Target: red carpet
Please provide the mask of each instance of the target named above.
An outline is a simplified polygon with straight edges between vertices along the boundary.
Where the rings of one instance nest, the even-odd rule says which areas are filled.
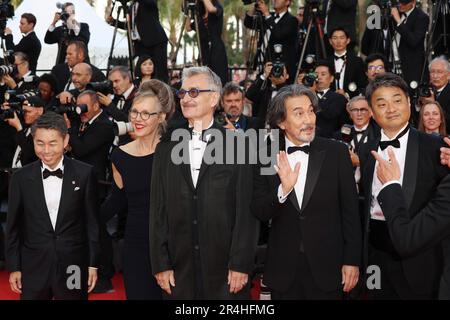
[[[123,281],[122,274],[116,274],[113,279],[113,284],[114,288],[113,292],[102,294],[90,294],[89,300],[126,300]],[[0,271],[0,300],[19,300],[19,295],[12,292],[10,288],[8,279],[10,274],[4,271]],[[259,281],[255,279],[253,285],[251,293],[252,300],[258,300],[260,288]]]
[[[113,284],[114,288],[113,292],[102,294],[90,294],[89,300],[125,300],[125,294],[123,282],[122,278],[122,274],[116,274],[113,279]],[[10,275],[4,271],[0,271],[0,300],[19,300],[19,295],[12,292],[10,288],[8,279]]]

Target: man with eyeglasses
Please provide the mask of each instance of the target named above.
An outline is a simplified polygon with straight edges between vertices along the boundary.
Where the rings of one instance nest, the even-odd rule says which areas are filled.
[[[186,123],[179,129],[161,140],[157,147],[154,155],[150,202],[150,253],[153,273],[163,291],[163,299],[250,299],[249,292],[256,248],[258,224],[250,211],[252,184],[252,167],[247,164],[237,164],[236,159],[224,158],[231,147],[227,145],[226,130],[214,122],[214,112],[220,101],[221,79],[207,67],[192,67],[183,70],[182,85],[177,94]],[[213,163],[206,160],[212,146],[217,146],[217,157]],[[179,133],[183,133],[190,138],[171,141]],[[181,145],[184,159],[175,158]],[[237,150],[241,155],[248,150]]]
[[[71,81],[75,88],[70,90],[61,92],[58,97],[60,104],[66,104],[71,102],[77,99],[78,95],[86,89],[86,85],[91,82],[92,76],[92,69],[89,64],[85,63],[78,63],[73,69],[71,75]]]
[[[3,93],[7,90],[14,90],[18,93],[22,93],[26,91],[33,90],[37,88],[37,78],[30,69],[29,58],[25,53],[19,52],[14,53],[14,65],[16,69],[15,73],[11,74],[6,74],[1,78],[0,89],[3,99]]]
[[[448,60],[445,56],[439,56],[431,61],[429,65],[429,69],[430,83],[433,89],[430,97],[425,98],[429,100],[434,100],[438,102],[442,106],[445,115],[446,127],[450,129],[450,83],[449,85],[450,77],[450,64]]]
[[[386,67],[385,58],[382,54],[374,53],[375,54],[371,54],[366,58],[365,62],[366,66],[366,74],[369,81],[374,80],[374,79],[377,75],[384,74],[386,71]]]

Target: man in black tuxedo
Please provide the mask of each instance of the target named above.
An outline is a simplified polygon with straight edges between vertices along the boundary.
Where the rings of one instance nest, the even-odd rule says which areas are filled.
[[[31,126],[44,112],[44,108],[45,104],[39,96],[32,96],[27,98],[22,105],[23,115],[23,124],[15,111],[14,118],[6,120],[8,124],[16,130],[14,137],[14,139],[16,146],[11,166],[11,168],[19,168],[37,160],[37,157],[35,153],[33,142],[33,138],[31,134]],[[8,106],[7,102],[4,106]]]
[[[249,129],[258,129],[259,120],[255,117],[249,117],[243,114],[245,94],[243,89],[239,86],[233,82],[229,82],[223,87],[222,92],[221,103],[227,120],[224,126],[225,128],[245,131]]]
[[[36,72],[37,63],[41,50],[41,43],[34,31],[34,28],[36,24],[36,18],[33,14],[29,13],[25,13],[21,15],[19,27],[20,30],[23,35],[23,37],[16,46],[14,45],[12,32],[9,28],[5,28],[5,44],[7,49],[16,52],[22,52],[26,54],[29,58],[30,62],[30,69],[32,72]]]
[[[150,202],[150,253],[153,273],[164,292],[164,298],[171,299],[248,299],[251,280],[249,276],[253,269],[257,240],[257,221],[250,212],[250,207],[252,184],[252,170],[249,164],[238,164],[232,156],[231,162],[225,161],[227,154],[234,147],[227,144],[226,134],[234,134],[215,124],[213,114],[220,100],[221,79],[207,67],[184,68],[182,86],[178,93],[184,118],[189,122],[163,139],[156,148],[153,165]],[[214,143],[218,147],[216,154],[222,154],[211,163],[207,158]],[[184,134],[180,141],[170,139],[176,134]],[[183,159],[171,156],[172,152],[179,154]],[[175,150],[181,146],[183,147],[182,155]],[[242,155],[248,150],[238,150]]]
[[[348,31],[340,27],[337,27],[329,33],[330,37],[329,41],[333,49],[334,55],[330,55],[327,60],[334,65],[335,72],[334,77],[335,78],[332,87],[336,92],[346,96],[348,99],[361,93],[366,85],[366,78],[364,72],[364,64],[361,58],[357,56],[351,51],[346,49],[351,41]]]
[[[422,11],[422,9],[416,7],[416,0],[399,0],[399,8],[393,7],[391,14],[394,21],[394,27],[396,31],[394,38],[398,45],[398,57],[394,49],[395,61],[401,61],[401,67],[402,77],[406,82],[409,85],[412,80],[420,82],[422,71],[425,62],[425,37],[428,29],[429,21],[428,15]]]
[[[132,5],[129,6],[131,37],[134,47],[134,55],[137,56],[148,55],[152,57],[152,60],[157,67],[155,73],[155,77],[167,83],[168,81],[167,56],[167,49],[168,39],[160,21],[158,5],[158,0],[135,0]],[[110,15],[106,21],[111,24],[115,24],[116,22]],[[124,22],[118,22],[118,28],[126,29]]]
[[[63,64],[65,60],[67,47],[70,42],[75,41],[82,41],[86,47],[86,53],[90,37],[89,25],[86,23],[80,23],[75,20],[75,8],[72,2],[65,2],[62,9],[63,14],[56,12],[54,18],[45,35],[44,42],[48,44],[58,43],[58,52],[55,64]],[[63,25],[56,27],[56,23],[61,20]],[[86,58],[89,62],[89,57],[87,53]]]
[[[356,34],[356,14],[358,2],[357,0],[324,0],[322,6],[322,10],[321,14],[325,19],[324,29],[324,33],[329,40],[332,35],[333,30],[339,27],[348,30],[348,33],[350,48],[354,48],[355,45],[358,41]],[[328,45],[328,54],[332,54],[332,50]]]
[[[336,131],[339,130],[344,123],[349,123],[348,114],[347,116],[346,109],[347,99],[342,95],[335,92],[330,88],[334,80],[334,65],[326,61],[319,61],[315,69],[317,76],[317,80],[315,86],[313,87],[319,99],[318,103],[317,118],[317,122],[318,136],[326,138],[331,138]]]
[[[288,84],[294,82],[296,72],[298,41],[297,33],[298,29],[298,20],[287,11],[292,0],[273,0],[273,9],[276,11],[271,13],[263,0],[256,0],[256,6],[245,15],[244,24],[247,28],[257,27],[259,31],[258,50],[255,57],[255,66],[262,66],[269,61],[273,62],[277,56],[275,52],[274,45],[278,44],[282,44],[282,55],[281,59],[286,65],[289,76]],[[256,14],[255,9],[259,10],[261,17]]]
[[[79,41],[73,41],[67,46],[66,61],[60,64],[55,65],[52,69],[51,72],[56,78],[60,87],[58,91],[66,91],[76,88],[71,80],[71,73],[73,70],[74,66],[80,63],[85,62],[89,64],[92,70],[92,77],[91,81],[94,82],[104,81],[106,78],[105,76],[98,68],[87,62],[87,50],[86,46],[83,42]]]
[[[7,74],[3,75],[1,79],[4,84],[0,84],[0,93],[3,94],[8,90],[15,90],[19,94],[24,93],[24,92],[37,89],[37,85],[38,77],[30,70],[29,57],[25,54],[21,52],[15,52],[14,55],[14,66],[16,67],[16,71],[13,75]]]
[[[377,196],[384,186],[375,174],[375,159],[370,152],[375,150],[383,159],[388,159],[387,147],[392,146],[401,170],[401,177],[399,181],[405,196],[406,204],[412,219],[429,202],[442,178],[447,174],[448,170],[439,163],[439,158],[442,141],[439,137],[420,132],[410,127],[408,122],[411,112],[407,86],[403,79],[391,72],[377,77],[369,83],[366,93],[366,97],[372,109],[373,117],[381,128],[381,138],[369,142],[361,147],[360,155],[361,167],[361,185],[365,197],[364,216],[364,256],[365,268],[369,265],[376,265],[380,267],[381,273],[381,289],[369,291],[369,295],[375,299],[427,299],[436,298],[438,293],[439,278],[442,270],[442,254],[440,246],[435,246],[424,249],[412,256],[404,257],[396,249],[389,234],[383,209],[383,203],[378,201]]]
[[[316,95],[307,87],[299,85],[290,85],[282,89],[272,101],[268,117],[270,128],[281,130],[279,143],[280,147],[275,168],[277,174],[263,175],[261,169],[254,174],[254,192],[252,204],[252,212],[263,221],[271,220],[264,276],[264,282],[272,291],[272,299],[342,299],[343,292],[348,292],[357,284],[361,262],[361,229],[356,188],[354,181],[352,167],[347,147],[341,143],[331,140],[315,137],[315,112],[319,106]]]
[[[97,279],[98,235],[98,205],[94,173],[91,166],[64,156],[64,150],[68,143],[67,127],[62,116],[49,112],[40,117],[33,125],[32,130],[36,154],[40,159],[14,173],[11,179],[8,206],[6,249],[7,267],[10,272],[9,282],[13,291],[20,294],[23,300],[60,299],[87,299],[87,295],[94,287]]]
[[[436,100],[440,104],[444,111],[445,119],[447,128],[450,128],[450,64],[448,60],[445,56],[440,56],[432,60],[429,65],[429,69],[430,83],[433,89],[431,97],[425,98],[428,100]]]

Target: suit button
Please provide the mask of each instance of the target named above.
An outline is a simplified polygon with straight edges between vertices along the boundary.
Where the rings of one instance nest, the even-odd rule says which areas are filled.
[[[194,248],[195,250],[199,250],[199,246],[197,245],[195,245]]]
[[[197,200],[198,196],[197,198],[197,195],[194,195],[193,198],[195,200]]]
[[[301,220],[305,220],[305,216],[301,216],[300,214],[299,219]]]
[[[194,225],[197,225],[197,220],[194,220],[192,221]]]

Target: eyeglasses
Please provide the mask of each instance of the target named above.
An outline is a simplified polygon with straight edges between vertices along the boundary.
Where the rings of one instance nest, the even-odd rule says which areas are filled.
[[[362,108],[353,108],[355,109],[351,109],[350,112],[354,114],[360,113],[362,114],[366,114],[370,111],[368,109]]]
[[[183,99],[185,96],[187,92],[191,98],[195,98],[202,92],[213,92],[216,90],[208,89],[204,89],[192,88],[188,90],[182,89],[176,91],[176,94],[179,99]]]
[[[131,119],[137,119],[137,118],[140,114],[141,119],[145,121],[149,119],[151,116],[159,114],[161,112],[154,112],[150,113],[146,111],[140,112],[134,109],[132,109],[129,114]]]
[[[385,69],[384,66],[370,66],[369,65],[368,70],[375,71],[380,71]]]

